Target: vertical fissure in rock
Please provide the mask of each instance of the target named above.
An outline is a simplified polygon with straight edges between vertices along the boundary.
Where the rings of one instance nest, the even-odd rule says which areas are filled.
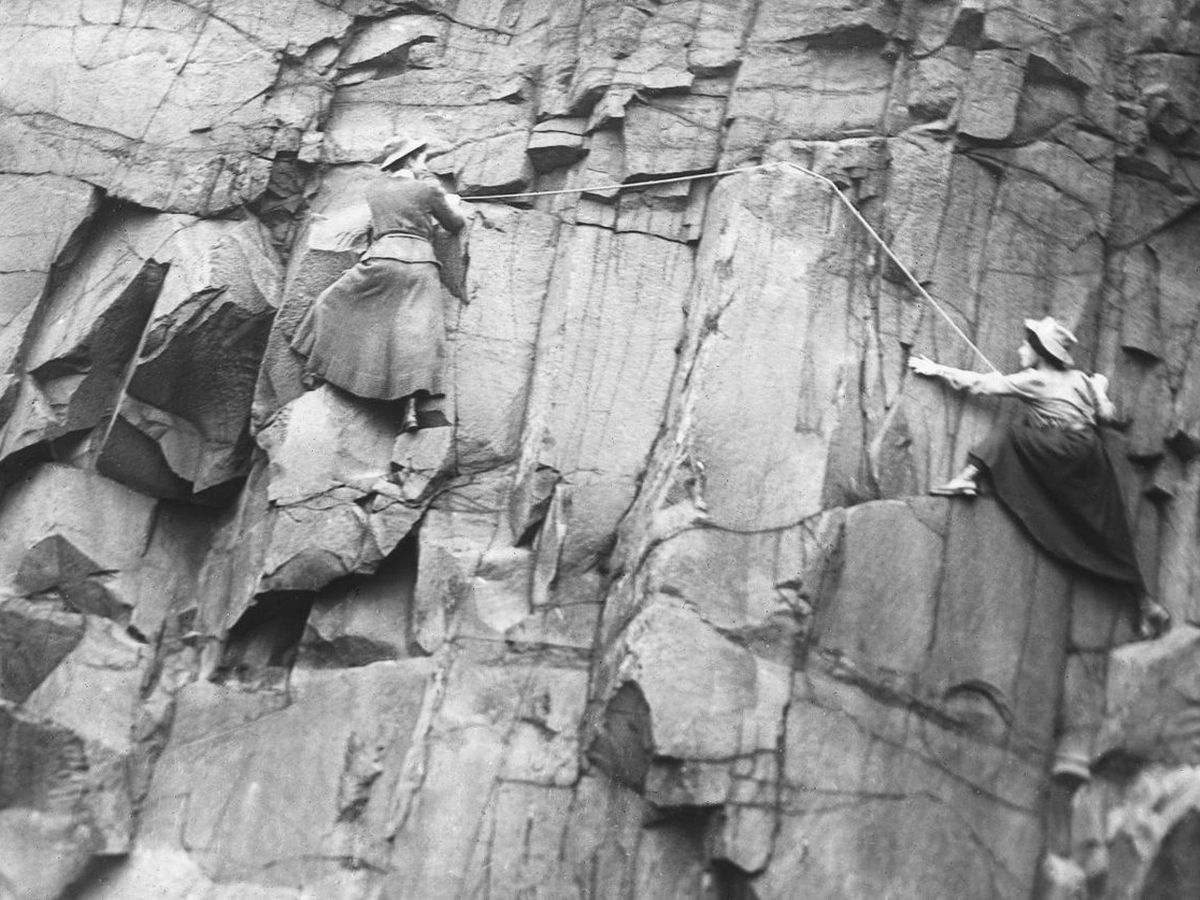
[[[273,247],[283,266],[287,266],[293,254],[296,241],[309,211],[309,199],[318,190],[319,169],[315,163],[301,159],[297,151],[278,150],[273,155],[270,175],[263,193],[247,207],[268,229]]]

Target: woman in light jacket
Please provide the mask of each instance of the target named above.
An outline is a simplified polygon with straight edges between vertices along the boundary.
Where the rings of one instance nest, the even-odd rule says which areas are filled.
[[[422,403],[444,395],[445,327],[438,264],[431,241],[436,225],[457,233],[465,220],[425,164],[426,142],[407,138],[392,146],[380,165],[383,175],[366,188],[366,202],[370,212],[370,245],[360,260],[319,296],[298,327],[291,346],[307,358],[306,371],[310,381],[324,380],[356,396],[382,400],[402,400],[401,425],[408,432],[419,428]]]
[[[980,373],[940,365],[923,356],[911,357],[908,366],[918,375],[940,378],[955,388],[972,394],[1015,397],[1025,405],[1025,417],[1008,426],[996,428],[982,443],[971,450],[967,466],[949,482],[930,491],[937,496],[974,497],[978,492],[977,476],[986,471],[997,499],[1023,524],[1036,543],[1058,560],[1127,586],[1138,599],[1138,631],[1144,637],[1155,636],[1169,627],[1169,613],[1149,596],[1138,563],[1117,479],[1097,429],[1099,423],[1113,420],[1114,406],[1107,396],[1107,378],[1076,369],[1068,348],[1076,342],[1075,336],[1049,316],[1039,320],[1025,319],[1026,339],[1017,350],[1022,368],[1014,374]]]

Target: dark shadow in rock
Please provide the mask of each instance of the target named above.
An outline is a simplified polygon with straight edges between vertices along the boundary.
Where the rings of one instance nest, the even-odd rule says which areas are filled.
[[[833,30],[824,33],[806,36],[802,39],[809,50],[832,52],[845,51],[877,50],[882,51],[889,41],[890,36],[867,24],[858,24],[851,26]]]
[[[127,863],[128,857],[124,855],[96,855],[91,857],[82,872],[60,894],[58,900],[83,900],[91,895],[92,889],[103,889],[118,873],[121,867]]]
[[[87,431],[70,433],[53,442],[40,442],[20,449],[4,457],[0,462],[0,489],[18,481],[42,463],[52,462],[58,459],[66,458],[69,454],[60,453],[56,449],[63,443],[75,443]]]
[[[295,151],[276,151],[268,184],[263,194],[248,207],[270,231],[272,245],[285,266],[290,258],[297,232],[307,210],[311,196],[316,192],[317,186],[313,177],[317,169],[315,164],[300,160]]]
[[[108,588],[106,582],[112,571],[104,569],[62,535],[52,535],[41,540],[26,552],[20,563],[16,577],[16,585],[31,598],[57,600],[67,608],[82,613],[88,613],[123,622],[127,619],[130,607],[118,599]]]
[[[296,659],[299,645],[312,604],[314,595],[310,592],[282,591],[259,595],[229,632],[225,639],[220,660],[210,679],[218,683],[236,682],[252,687],[275,687],[284,682]]]
[[[159,444],[118,414],[113,421],[96,460],[96,471],[141,493],[164,499],[185,499],[191,495],[191,483],[172,472]]]
[[[1193,808],[1183,815],[1170,830],[1162,841],[1144,882],[1139,900],[1171,900],[1200,897],[1200,855],[1195,851],[1200,845],[1200,810]]]
[[[237,500],[247,479],[240,479],[222,483],[207,489],[193,493],[187,500],[190,504],[217,509],[225,508]]]
[[[712,888],[712,895],[719,900],[759,900],[759,896],[754,889],[751,876],[740,867],[726,860],[716,859],[711,862]]]
[[[44,604],[15,599],[0,604],[0,699],[22,703],[78,644],[84,635],[85,618],[77,613],[54,609]]]
[[[1178,430],[1163,442],[1183,463],[1189,462],[1200,454],[1200,437],[1189,434],[1181,430]]]
[[[1094,777],[1120,785],[1127,785],[1146,765],[1148,760],[1124,748],[1116,748],[1103,753],[1092,763],[1091,770]]]
[[[413,605],[419,562],[419,541],[415,531],[405,537],[372,575],[342,578],[316,592],[299,650],[298,665],[316,668],[336,668],[360,666],[383,660],[408,658],[427,655],[413,638]]]
[[[753,895],[721,892],[724,888],[736,887],[736,880],[731,877],[722,881],[716,878],[718,866],[722,867],[722,874],[730,877],[733,866],[710,858],[710,840],[714,826],[720,820],[721,806],[694,806],[690,807],[650,807],[643,821],[644,833],[654,833],[653,842],[663,848],[664,861],[674,875],[673,882],[679,896],[694,897],[698,900],[749,900]]]
[[[1059,125],[1081,116],[1089,86],[1064,72],[1050,62],[1038,56],[1030,56],[1025,68],[1025,76],[1016,111],[1011,142],[1018,144],[1030,142],[1046,135]]]
[[[962,47],[973,51],[981,48],[983,41],[984,14],[982,10],[969,8],[960,9],[957,15],[950,33],[946,41],[947,45]]]
[[[7,706],[0,706],[0,810],[12,807],[27,807],[41,810],[69,808],[81,800],[91,787],[87,784],[88,764],[83,738],[69,729],[51,722],[30,720]]]
[[[543,173],[570,166],[586,155],[586,119],[559,117],[540,122],[532,130],[527,153],[536,172]]]
[[[193,482],[202,490],[230,481],[242,481],[248,472],[253,444],[248,435],[249,416],[258,370],[266,349],[274,312],[267,299],[241,285],[225,285],[198,291],[171,315],[159,318],[149,335],[128,385],[128,401],[121,411],[132,427],[155,439],[176,440],[191,449],[191,455],[177,453],[173,462],[180,477]],[[230,265],[227,251],[216,259]]]
[[[633,682],[625,682],[608,702],[595,736],[587,751],[587,758],[616,781],[636,791],[643,792],[654,749],[650,708],[639,686]]]
[[[127,366],[136,352],[166,276],[168,265],[148,260],[73,347],[67,348],[58,356],[47,360],[28,372],[48,404],[63,410],[59,424],[45,431],[44,439],[52,439],[72,431],[95,426],[106,420],[123,385]]]

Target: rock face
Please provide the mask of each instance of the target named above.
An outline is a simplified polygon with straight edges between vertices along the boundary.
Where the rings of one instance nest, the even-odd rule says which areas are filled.
[[[1200,35],[1189,3],[1034,4],[752,0],[210,0],[10,0],[0,10],[0,897],[29,898],[639,898],[1185,897],[1197,894],[1196,616],[1200,616],[1200,301]],[[1047,557],[991,497],[960,503],[924,496],[1008,410],[907,376],[910,351],[966,368],[983,364],[885,256],[834,192],[810,171],[831,179],[992,362],[1011,370],[1024,317],[1054,314],[1079,334],[1079,364],[1109,376],[1125,424],[1108,433],[1150,586],[1179,623],[1165,639],[1132,644],[1132,598]],[[398,133],[429,138],[431,168],[470,202],[464,233],[438,239],[449,347],[445,426],[402,433],[396,406],[305,385],[291,340],[308,307],[356,257],[309,247],[310,227],[358,199],[383,143]]]

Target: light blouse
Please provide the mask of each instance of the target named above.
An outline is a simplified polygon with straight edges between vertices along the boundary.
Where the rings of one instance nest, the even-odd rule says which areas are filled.
[[[1078,369],[1028,368],[1009,375],[997,372],[981,373],[940,365],[938,374],[953,387],[975,395],[1005,396],[1014,397],[1026,404],[1029,421],[1036,426],[1076,428],[1095,425],[1099,421],[1113,419],[1114,407],[1095,378]]]

